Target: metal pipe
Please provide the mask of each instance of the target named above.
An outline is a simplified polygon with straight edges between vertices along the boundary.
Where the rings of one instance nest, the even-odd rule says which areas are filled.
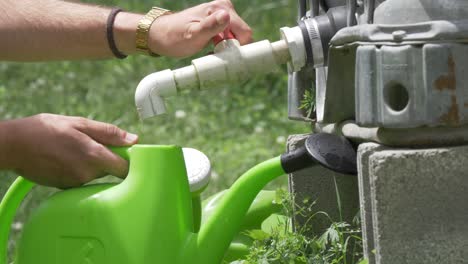
[[[299,22],[302,18],[303,17],[306,15],[307,4],[306,0],[298,0],[298,16],[297,21]]]
[[[374,18],[375,0],[367,0],[366,12],[367,14],[367,23],[369,24],[373,24]]]
[[[357,0],[348,0],[346,1],[347,13],[347,25],[348,27],[353,26],[356,24],[356,20],[355,16],[357,4]]]
[[[319,0],[310,0],[309,2],[311,17],[314,17],[319,15],[319,11],[320,7],[319,4]]]
[[[327,4],[325,0],[319,0],[320,5],[325,12],[327,12],[329,10],[329,6]]]

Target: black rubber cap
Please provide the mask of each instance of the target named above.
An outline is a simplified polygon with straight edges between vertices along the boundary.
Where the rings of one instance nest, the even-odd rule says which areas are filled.
[[[293,151],[282,155],[281,158],[282,167],[286,173],[291,173],[311,166],[317,163],[329,169],[342,174],[355,175],[357,174],[357,156],[354,148],[349,141],[344,137],[331,134],[321,133],[310,135],[307,139],[304,146]]]
[[[357,175],[357,152],[346,137],[323,133],[319,133],[311,136],[305,141],[305,146],[309,154],[321,165],[334,171],[344,174]]]
[[[281,157],[281,162],[283,169],[286,173],[291,173],[311,166],[316,163],[314,159],[312,157],[307,150],[305,146],[302,146],[302,147],[295,150],[291,152],[283,154]]]

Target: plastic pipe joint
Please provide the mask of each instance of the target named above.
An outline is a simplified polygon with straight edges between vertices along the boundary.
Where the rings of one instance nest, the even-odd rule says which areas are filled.
[[[179,92],[185,90],[196,90],[220,87],[245,81],[255,74],[260,73],[266,73],[275,70],[277,65],[284,64],[290,61],[292,52],[286,40],[282,40],[272,43],[266,40],[250,44],[241,47],[236,39],[230,39],[222,41],[216,45],[214,54],[203,57],[193,60],[190,66],[174,70],[166,70],[148,75],[139,83],[136,91],[135,98],[136,105],[140,118],[143,119],[162,114],[166,112],[164,98],[175,95]],[[297,46],[301,46],[298,42]]]
[[[171,70],[164,70],[164,71],[153,73],[147,76],[141,80],[136,90],[135,99],[137,110],[141,119],[152,117],[152,116],[165,113],[166,109],[164,99],[164,97],[172,96],[177,94],[177,90],[175,81]]]

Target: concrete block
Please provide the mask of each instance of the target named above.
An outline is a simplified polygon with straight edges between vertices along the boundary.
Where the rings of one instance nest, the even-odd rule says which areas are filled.
[[[359,189],[360,210],[362,227],[361,228],[362,232],[363,244],[364,257],[368,260],[368,264],[375,264],[375,256],[373,252],[374,248],[373,224],[372,219],[372,209],[370,191],[369,172],[368,159],[370,155],[382,147],[381,145],[373,143],[368,143],[364,144],[361,144],[359,148],[359,155],[358,169],[359,175],[358,179]]]
[[[396,149],[382,146],[372,143],[365,143],[360,145],[358,155],[362,221],[365,239],[366,255],[371,256],[370,260],[378,264],[400,264],[409,263],[413,264],[468,263],[466,256],[468,252],[468,208],[466,204],[468,200],[468,146],[444,148],[420,149]],[[372,256],[375,251],[375,260]]]
[[[308,198],[310,202],[315,201],[315,205],[312,207],[313,211],[309,214],[304,216],[300,215],[296,215],[293,222],[296,229],[302,227],[307,223],[307,227],[311,229],[310,235],[321,235],[330,225],[329,219],[322,215],[318,215],[309,221],[310,215],[319,211],[323,211],[330,215],[333,220],[338,221],[342,220],[351,223],[359,210],[359,201],[357,177],[348,175],[338,174],[318,165],[313,167],[296,172],[289,175],[289,188],[295,199],[295,203],[301,206],[303,200]],[[287,147],[289,152],[302,146],[308,134],[304,135],[293,135],[288,138]],[[341,203],[341,217],[338,204],[337,193],[338,190]]]

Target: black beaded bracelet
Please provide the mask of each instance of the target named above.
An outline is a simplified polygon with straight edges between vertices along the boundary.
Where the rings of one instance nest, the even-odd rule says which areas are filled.
[[[122,9],[118,8],[113,8],[110,13],[108,17],[106,28],[106,32],[108,44],[110,49],[116,58],[123,59],[124,59],[128,56],[118,50],[115,43],[113,31],[113,27],[115,19],[118,13],[122,11]]]

